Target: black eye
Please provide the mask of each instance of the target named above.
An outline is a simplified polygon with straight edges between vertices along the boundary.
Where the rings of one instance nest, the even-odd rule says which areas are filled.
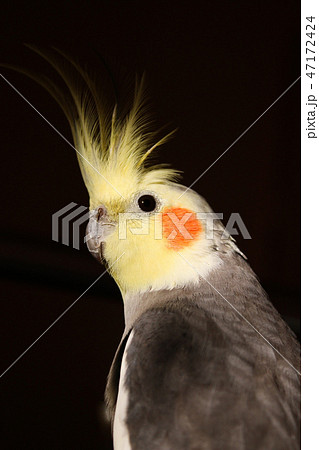
[[[138,200],[138,204],[140,209],[145,212],[151,212],[155,210],[156,208],[156,202],[155,198],[151,195],[142,195]]]

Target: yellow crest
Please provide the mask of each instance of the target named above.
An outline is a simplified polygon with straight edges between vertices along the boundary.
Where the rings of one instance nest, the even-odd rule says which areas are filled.
[[[69,57],[59,50],[55,49],[55,53],[44,52],[35,47],[27,46],[46,60],[56,71],[64,82],[63,88],[47,77],[11,66],[7,66],[26,74],[44,87],[58,103],[67,117],[72,133],[74,144],[83,178],[89,194],[92,208],[98,202],[106,199],[113,202],[122,197],[125,198],[138,188],[153,183],[174,182],[178,177],[178,171],[168,168],[163,165],[145,166],[146,160],[153,150],[168,140],[174,131],[154,143],[155,133],[149,132],[149,121],[145,109],[143,78],[136,83],[133,103],[128,114],[123,117],[117,117],[117,105],[112,107],[108,103],[103,89],[99,89],[88,73]]]

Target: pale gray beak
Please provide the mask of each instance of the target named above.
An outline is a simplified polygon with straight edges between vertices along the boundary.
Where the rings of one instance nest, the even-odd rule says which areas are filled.
[[[103,256],[103,243],[110,233],[114,230],[115,224],[114,222],[110,221],[107,210],[103,204],[96,208],[97,209],[89,211],[89,220],[86,231],[86,235],[85,239],[89,250],[92,255],[103,265],[107,264],[107,262]]]

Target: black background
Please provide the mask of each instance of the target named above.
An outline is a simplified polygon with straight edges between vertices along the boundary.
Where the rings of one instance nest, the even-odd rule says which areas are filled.
[[[45,48],[54,45],[69,53],[94,72],[104,73],[98,53],[105,58],[121,91],[122,81],[146,73],[149,96],[158,126],[169,124],[168,129],[179,128],[175,138],[158,151],[158,161],[169,163],[184,172],[183,184],[190,185],[299,75],[299,3],[286,1],[250,2],[219,2],[101,1],[88,2],[7,2],[2,4],[0,61],[40,71],[47,65],[21,44],[34,43]],[[1,303],[1,373],[94,281],[103,270],[88,253],[83,244],[80,252],[51,240],[51,215],[72,201],[82,205],[88,205],[88,196],[81,178],[74,152],[14,91],[4,80],[0,78],[1,112],[1,178],[2,182],[1,261],[2,288]],[[107,373],[123,329],[122,305],[118,289],[108,275],[99,280],[0,380],[1,400],[1,447],[7,449],[93,449],[112,448],[109,430],[104,424],[103,396]],[[234,145],[194,187],[207,199],[216,212],[223,212],[226,224],[231,212],[239,212],[252,237],[250,241],[238,237],[237,241],[277,308],[295,330],[299,334],[299,230],[299,202],[300,82],[298,82]],[[43,89],[22,75],[2,68],[1,73],[64,135],[71,140],[67,122],[57,105]]]

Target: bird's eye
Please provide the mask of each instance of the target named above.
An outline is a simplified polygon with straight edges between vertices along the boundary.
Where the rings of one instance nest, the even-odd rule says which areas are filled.
[[[141,210],[145,212],[151,212],[155,210],[157,205],[156,200],[152,195],[151,195],[145,194],[147,195],[142,195],[138,200],[138,205]]]

